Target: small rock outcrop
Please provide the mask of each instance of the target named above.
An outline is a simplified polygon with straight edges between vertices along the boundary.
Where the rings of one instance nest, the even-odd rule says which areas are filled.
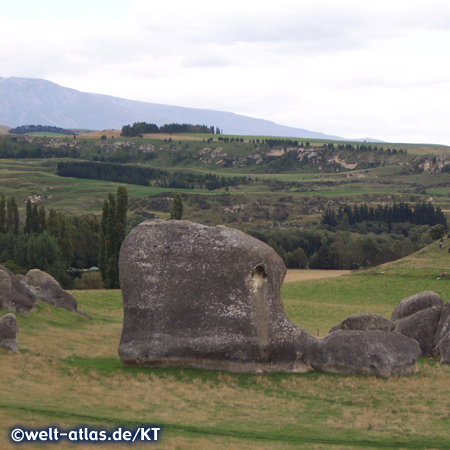
[[[31,310],[35,309],[35,303],[37,299],[33,292],[26,286],[22,284],[16,276],[8,269],[0,265],[0,309],[6,309],[12,312],[16,312],[26,314]]]
[[[360,330],[373,331],[377,330],[382,331],[389,332],[393,331],[395,327],[394,323],[390,320],[380,315],[372,313],[358,313],[352,315],[348,317],[338,325],[329,331],[332,332],[339,330]]]
[[[338,330],[315,342],[315,347],[310,353],[311,357],[310,364],[314,369],[326,372],[368,375],[386,377],[408,375],[416,373],[416,362],[421,353],[419,343],[399,333],[394,332],[353,330]]]
[[[444,304],[442,298],[434,292],[430,291],[425,291],[403,299],[399,302],[394,309],[391,316],[391,320],[394,322],[403,318],[411,315],[415,313],[436,306],[441,308]]]
[[[202,368],[245,372],[304,371],[312,367],[321,371],[383,376],[406,375],[415,372],[415,363],[420,354],[420,348],[417,342],[395,332],[358,330],[354,331],[339,330],[323,339],[317,339],[288,320],[284,312],[280,292],[286,271],[283,261],[271,247],[239,231],[223,227],[210,227],[185,221],[168,221],[154,220],[141,223],[127,237],[122,245],[119,261],[120,279],[124,309],[124,323],[119,349],[119,356],[124,364],[161,367]],[[390,330],[392,326],[384,320],[366,317],[366,327],[370,327],[369,322]]]
[[[0,346],[1,346],[15,353],[19,353],[17,340],[16,339],[16,335],[18,331],[18,327],[16,318],[14,314],[9,313],[4,316],[0,319]]]
[[[34,294],[36,298],[44,302],[67,310],[73,312],[77,312],[77,303],[74,297],[64,290],[58,282],[50,275],[38,269],[32,269],[27,273],[22,281]]]

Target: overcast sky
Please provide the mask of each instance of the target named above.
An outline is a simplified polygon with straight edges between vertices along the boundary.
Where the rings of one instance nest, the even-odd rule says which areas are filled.
[[[216,2],[199,0],[181,1],[117,0],[0,0],[0,77],[14,76],[46,79],[69,88],[150,102],[227,111],[270,120],[282,124],[352,138],[370,137],[395,142],[418,142],[450,144],[450,2],[446,0],[343,0],[274,0]]]

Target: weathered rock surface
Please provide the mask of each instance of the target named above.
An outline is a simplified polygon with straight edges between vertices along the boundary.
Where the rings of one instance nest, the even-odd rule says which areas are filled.
[[[352,330],[338,330],[315,342],[315,348],[310,351],[311,358],[310,363],[314,369],[325,372],[370,375],[385,377],[405,375],[409,375],[416,372],[416,362],[421,353],[419,344],[403,335],[395,332]]]
[[[121,285],[124,305],[124,324],[119,350],[120,357],[125,364],[167,367],[192,367],[243,372],[268,371],[302,371],[308,369],[308,343],[315,339],[305,331],[291,323],[284,313],[280,295],[280,290],[286,271],[281,259],[271,247],[239,231],[223,227],[210,227],[185,221],[155,221],[142,222],[126,238],[121,248],[119,264]]]
[[[363,330],[372,331],[377,330],[389,332],[393,331],[395,327],[394,323],[390,320],[380,315],[372,313],[357,313],[359,314],[354,314],[348,317],[340,324],[331,330],[337,331],[338,329],[347,330]]]
[[[18,344],[16,339],[16,335],[19,329],[18,328],[16,318],[14,314],[7,314],[0,319],[0,346],[4,347],[11,351],[15,353],[19,352],[18,348]]]
[[[439,295],[434,292],[430,291],[425,291],[406,298],[400,301],[394,309],[391,316],[391,320],[394,322],[403,318],[411,315],[417,312],[436,306],[442,307],[444,304],[442,299]]]
[[[433,356],[442,363],[445,364],[450,364],[450,333],[448,333],[440,340],[436,346],[433,351]]]
[[[33,293],[28,287],[24,286],[10,270],[0,265],[0,308],[8,310],[12,312],[27,313],[34,308],[34,305],[37,300],[36,296]]]
[[[122,245],[119,262],[120,277],[124,306],[124,324],[119,350],[120,359],[127,365],[219,369],[244,372],[273,371],[305,371],[312,365],[319,370],[346,373],[357,373],[383,376],[406,375],[414,372],[416,361],[420,354],[419,344],[395,332],[373,331],[339,331],[324,339],[317,339],[289,321],[284,313],[280,295],[280,290],[286,271],[284,264],[274,250],[265,244],[239,231],[223,227],[210,227],[185,221],[167,221],[155,220],[142,223],[129,234]]]
[[[65,309],[72,312],[77,312],[77,303],[74,297],[64,290],[58,282],[50,275],[38,269],[31,269],[22,281],[27,287],[29,287],[38,299],[51,305]]]
[[[441,306],[433,306],[433,307],[422,310],[401,319],[395,322],[395,331],[417,341],[420,345],[423,356],[433,356],[434,342],[442,308]]]
[[[434,340],[434,344],[437,345],[445,336],[450,335],[450,302],[445,304],[441,310],[441,313]]]

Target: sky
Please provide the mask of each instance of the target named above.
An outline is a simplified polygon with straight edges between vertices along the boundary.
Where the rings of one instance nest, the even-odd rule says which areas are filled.
[[[294,0],[260,1],[230,0],[226,2],[165,0],[156,2],[147,0],[14,0],[0,0],[0,77],[42,78],[77,90],[155,103],[219,110],[270,120],[280,124],[351,138],[372,138],[393,142],[450,144],[450,2],[446,0]]]

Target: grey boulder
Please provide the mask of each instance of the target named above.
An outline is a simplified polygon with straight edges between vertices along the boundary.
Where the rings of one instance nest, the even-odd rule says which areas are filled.
[[[352,330],[338,330],[316,341],[314,350],[310,352],[311,356],[310,364],[313,368],[319,371],[337,373],[371,375],[382,377],[409,375],[416,372],[416,362],[421,353],[419,344],[403,335],[395,332]]]
[[[26,286],[22,284],[20,280],[8,269],[0,265],[0,309],[6,309],[12,312],[24,313],[25,314],[31,310],[35,309],[35,303],[37,299],[36,295]]]
[[[288,320],[284,312],[280,292],[286,271],[283,261],[271,247],[240,231],[224,227],[210,227],[186,221],[168,221],[154,220],[141,223],[127,236],[120,251],[119,268],[124,310],[124,323],[119,349],[119,356],[125,365],[219,369],[237,372],[276,371],[294,372],[308,370],[308,347],[315,338]]]
[[[64,290],[58,282],[50,275],[38,269],[31,269],[22,281],[34,294],[39,300],[45,302],[54,306],[62,308],[72,312],[77,312],[77,303],[74,297]]]
[[[394,322],[403,318],[409,316],[418,312],[435,306],[442,307],[444,304],[442,299],[439,295],[434,292],[430,291],[425,291],[403,299],[399,302],[394,309],[391,316],[391,320]]]
[[[422,310],[396,321],[395,324],[395,331],[417,341],[420,345],[423,356],[433,356],[434,343],[442,308],[441,306],[435,306]]]
[[[215,369],[239,372],[291,372],[307,370],[312,367],[327,372],[352,373],[381,376],[408,375],[415,372],[415,363],[420,354],[420,348],[418,343],[398,333],[381,331],[337,331],[322,339],[317,339],[289,321],[284,312],[280,292],[286,271],[283,261],[271,247],[239,231],[224,227],[210,227],[185,221],[168,221],[154,220],[141,223],[126,238],[120,251],[119,268],[124,310],[124,323],[118,354],[125,365]]]
[[[450,364],[450,333],[448,333],[440,340],[436,346],[433,351],[433,356],[441,363],[446,364]]]
[[[18,344],[16,339],[16,335],[18,331],[18,327],[16,318],[14,314],[7,314],[0,319],[0,346],[1,346],[15,353],[19,352],[18,348]]]

